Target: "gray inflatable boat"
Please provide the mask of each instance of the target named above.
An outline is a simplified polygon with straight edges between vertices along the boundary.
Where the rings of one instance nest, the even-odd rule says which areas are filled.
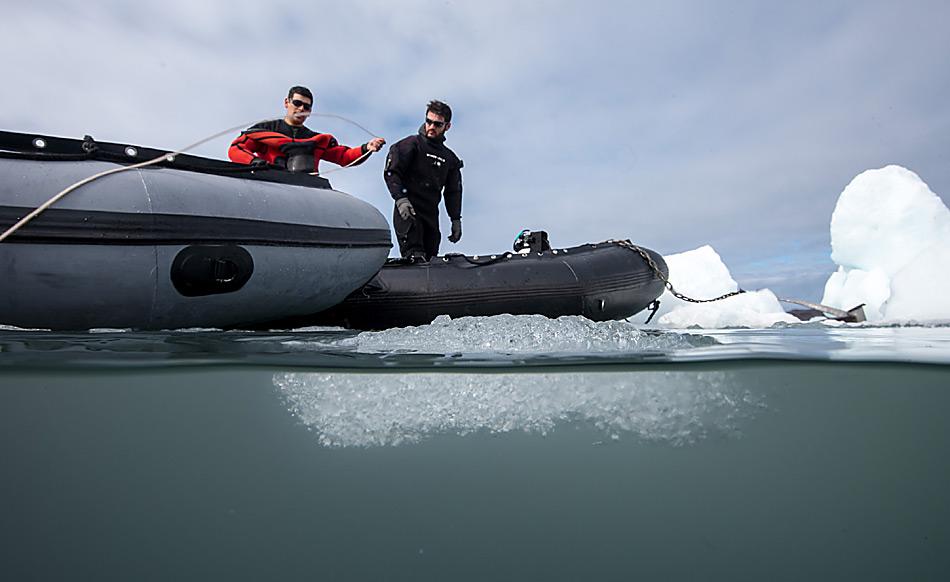
[[[169,329],[192,327],[230,327],[317,312],[333,306],[369,280],[384,263],[391,247],[389,225],[381,213],[369,204],[331,188],[326,179],[274,170],[252,170],[245,166],[182,154],[168,162],[109,175],[78,188],[0,243],[0,325],[65,330],[100,328]],[[0,233],[66,187],[100,171],[161,157],[163,151],[134,146],[8,132],[0,132]]]

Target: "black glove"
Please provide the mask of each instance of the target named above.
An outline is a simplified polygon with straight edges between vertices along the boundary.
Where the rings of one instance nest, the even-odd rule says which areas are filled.
[[[268,165],[267,161],[261,158],[254,158],[250,164],[251,167],[257,169],[265,169]]]
[[[451,222],[451,233],[448,237],[448,240],[453,243],[457,243],[462,237],[462,233],[461,218],[457,219],[453,219]]]
[[[408,221],[414,219],[415,211],[411,203],[407,197],[403,197],[395,200],[396,208],[402,219]]]

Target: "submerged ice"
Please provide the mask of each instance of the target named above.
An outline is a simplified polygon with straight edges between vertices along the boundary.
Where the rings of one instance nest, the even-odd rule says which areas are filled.
[[[737,388],[727,372],[640,371],[636,372],[532,373],[426,373],[404,374],[370,373],[278,373],[273,382],[286,400],[289,409],[300,421],[317,434],[322,445],[334,447],[390,446],[417,442],[436,435],[494,434],[517,432],[547,434],[563,423],[582,423],[594,426],[606,441],[630,438],[681,445],[716,435],[736,434],[739,419],[748,418],[764,405],[746,392]]]

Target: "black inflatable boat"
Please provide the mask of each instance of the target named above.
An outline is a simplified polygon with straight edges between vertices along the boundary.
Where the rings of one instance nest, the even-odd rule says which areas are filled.
[[[447,255],[420,262],[392,258],[366,285],[349,295],[341,304],[315,315],[272,322],[271,327],[297,327],[317,325],[332,325],[365,330],[428,324],[436,317],[443,314],[453,317],[507,314],[539,314],[554,318],[565,315],[581,315],[596,321],[626,318],[643,310],[662,294],[668,269],[661,255],[625,241],[610,241],[562,249],[547,247],[545,235],[543,251],[536,244],[518,251],[486,256]],[[653,267],[643,255],[652,258]]]

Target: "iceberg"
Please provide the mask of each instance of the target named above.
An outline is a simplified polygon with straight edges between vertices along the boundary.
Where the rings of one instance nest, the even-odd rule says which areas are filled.
[[[845,308],[864,302],[868,321],[944,320],[950,317],[950,211],[939,197],[913,172],[895,164],[883,168],[862,172],[849,183],[840,196],[831,219],[832,258],[839,268],[826,282],[822,303]]]

